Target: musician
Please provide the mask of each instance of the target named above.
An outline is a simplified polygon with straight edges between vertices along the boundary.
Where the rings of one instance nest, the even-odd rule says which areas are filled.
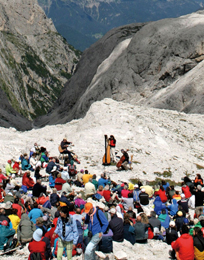
[[[110,135],[109,142],[110,148],[110,152],[111,158],[113,162],[116,162],[115,156],[115,152],[116,140],[114,136],[112,135]]]
[[[68,142],[66,138],[63,138],[63,139],[60,145],[62,150],[64,151],[60,153],[67,154],[68,154],[70,162],[72,158],[72,154],[67,148],[71,143],[72,145],[72,142]]]
[[[123,149],[122,148],[121,152],[123,155],[120,160],[122,161],[121,168],[124,170],[128,170],[129,168],[128,169],[129,160],[129,156],[127,152],[128,151],[126,151]]]

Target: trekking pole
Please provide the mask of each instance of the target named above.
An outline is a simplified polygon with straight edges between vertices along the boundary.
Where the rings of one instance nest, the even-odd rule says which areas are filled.
[[[82,255],[82,260],[86,259],[85,258],[85,253],[84,249],[85,251],[84,237],[84,220],[83,222],[83,227],[82,225],[83,233],[83,242]]]

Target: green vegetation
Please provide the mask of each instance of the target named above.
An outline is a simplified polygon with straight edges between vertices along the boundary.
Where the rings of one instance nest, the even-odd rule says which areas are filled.
[[[71,74],[64,71],[60,71],[60,75],[68,79],[70,79],[72,75]]]
[[[155,180],[149,181],[148,180],[148,185],[153,186],[158,185],[158,183],[162,183],[160,182],[164,179],[160,178],[157,177]],[[173,180],[169,179],[165,179],[165,181],[169,183],[171,185],[177,186],[181,186],[181,182],[176,182]],[[130,181],[134,184],[136,184],[141,181],[142,182],[139,178],[135,178],[137,179],[130,179]]]
[[[172,173],[170,168],[167,169],[167,170],[162,173],[158,172],[154,172],[154,174],[161,177],[161,176],[167,178],[168,177],[172,177]]]

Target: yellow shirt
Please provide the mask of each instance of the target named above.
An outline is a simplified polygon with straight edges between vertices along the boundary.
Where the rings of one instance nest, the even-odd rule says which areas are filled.
[[[17,232],[18,226],[20,222],[20,218],[16,215],[12,214],[8,216],[12,224],[14,230],[15,228],[16,234]]]
[[[89,179],[93,177],[93,175],[89,174],[84,174],[83,177],[83,183],[86,184],[89,180]]]

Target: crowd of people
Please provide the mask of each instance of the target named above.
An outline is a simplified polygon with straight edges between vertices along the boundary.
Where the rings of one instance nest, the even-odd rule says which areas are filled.
[[[61,153],[66,154],[62,166],[57,158],[50,157],[45,147],[39,147],[36,143],[28,155],[23,153],[17,161],[8,160],[4,170],[0,170],[0,251],[5,252],[18,246],[23,247],[28,243],[28,247],[30,254],[28,259],[51,259],[55,257],[59,260],[64,256],[71,260],[74,255],[84,254],[86,260],[96,259],[95,250],[110,254],[113,250],[113,241],[120,243],[127,239],[133,246],[135,243],[146,244],[150,238],[171,245],[172,249],[169,253],[171,258],[183,260],[204,259],[204,211],[203,207],[204,197],[204,189],[203,180],[199,173],[194,180],[190,180],[187,176],[182,179],[181,187],[175,187],[164,180],[151,187],[147,181],[144,186],[139,180],[138,183],[125,182],[115,183],[106,173],[102,173],[98,176],[82,169],[78,170],[71,152],[67,150],[70,142],[63,138]],[[47,174],[42,176],[42,168]],[[124,157],[124,149],[121,153]]]

